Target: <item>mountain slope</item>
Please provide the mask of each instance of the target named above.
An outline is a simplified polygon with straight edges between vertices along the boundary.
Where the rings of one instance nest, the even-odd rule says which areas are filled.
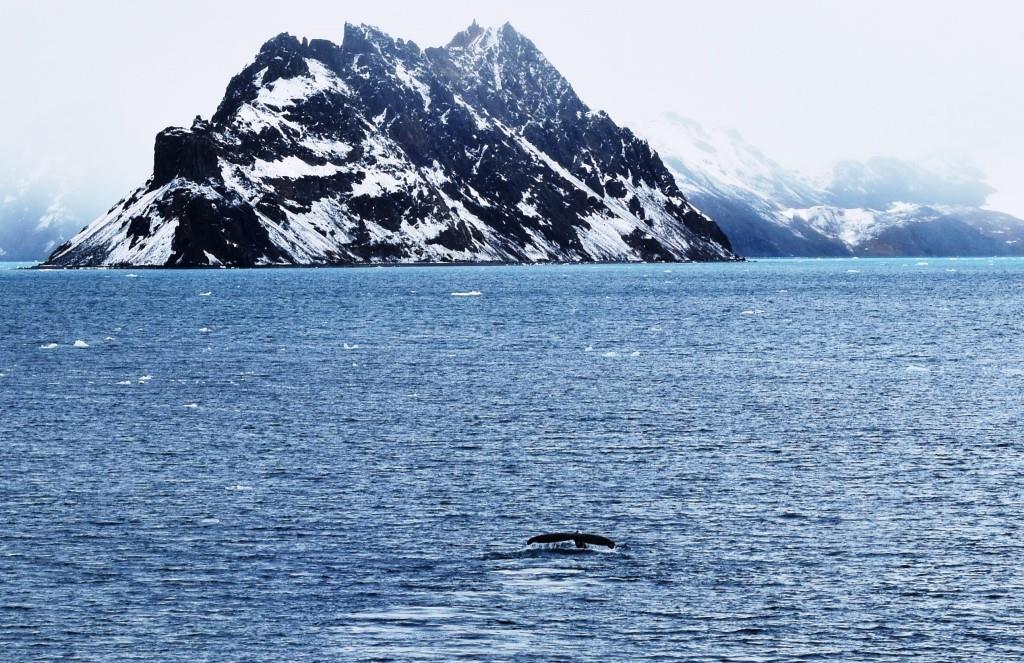
[[[836,165],[830,180],[823,187],[781,166],[747,143],[733,130],[708,130],[695,122],[670,113],[641,124],[638,129],[661,154],[689,201],[716,220],[729,237],[737,253],[757,257],[788,256],[847,256],[1024,255],[1024,220],[980,208],[992,190],[973,169],[943,164],[924,165],[879,157],[863,162],[844,161]]]
[[[637,130],[659,151],[689,201],[716,221],[727,235],[738,253],[749,256],[848,256],[852,252],[841,240],[784,213],[787,208],[804,208],[827,203],[825,193],[797,174],[789,171],[750,145],[736,131],[708,130],[695,121],[668,112],[639,125]]]
[[[146,265],[164,266],[348,264],[372,262],[734,260],[728,240],[717,225],[690,205],[661,161],[645,142],[582,103],[569,84],[532,44],[509,25],[485,30],[474,24],[444,47],[425,49],[366,26],[346,25],[342,45],[281,35],[265,43],[254,62],[233,78],[212,120],[197,119],[190,128],[169,128],[156,136],[153,177],[52,254],[48,266]]]
[[[56,246],[71,236],[81,223],[75,211],[88,205],[72,194],[59,182],[52,182],[38,178],[16,177],[0,171],[0,261],[35,261],[54,250]]]

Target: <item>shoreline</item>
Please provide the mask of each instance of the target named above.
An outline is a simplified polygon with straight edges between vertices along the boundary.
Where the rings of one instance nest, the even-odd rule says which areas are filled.
[[[748,258],[739,257],[732,259],[712,260],[664,261],[553,261],[533,262],[477,261],[427,262],[343,263],[286,264],[250,265],[242,266],[220,265],[141,265],[60,266],[42,263],[18,268],[23,269],[45,271],[112,270],[179,270],[276,269],[326,269],[333,268],[420,267],[518,267],[608,265],[673,265],[738,263],[751,262]]]

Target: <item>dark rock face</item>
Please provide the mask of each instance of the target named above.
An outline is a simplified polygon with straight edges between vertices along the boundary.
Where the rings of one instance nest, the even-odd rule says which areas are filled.
[[[655,151],[603,113],[591,111],[532,43],[508,25],[485,30],[475,23],[444,47],[425,49],[366,26],[347,25],[341,45],[280,35],[265,43],[252,63],[232,79],[213,119],[161,132],[156,140],[151,180],[51,255],[48,264],[60,266],[127,265],[192,266],[363,263],[367,262],[735,260],[729,240],[715,223],[690,205]]]

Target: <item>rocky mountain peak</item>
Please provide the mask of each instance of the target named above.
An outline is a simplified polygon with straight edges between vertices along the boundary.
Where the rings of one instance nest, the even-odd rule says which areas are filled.
[[[474,23],[445,47],[421,51],[415,43],[393,38],[373,26],[346,24],[341,45],[282,34],[266,42],[251,63],[232,79],[213,119],[188,128],[168,128],[156,137],[153,177],[50,256],[53,265],[161,265],[174,266],[479,261],[734,260],[728,240],[715,224],[690,206],[651,147],[603,114],[591,112],[534,44],[507,25],[487,30]]]
[[[484,28],[480,26],[476,20],[474,19],[471,25],[466,29],[456,34],[445,47],[449,49],[456,48],[465,48],[471,43],[484,33]]]

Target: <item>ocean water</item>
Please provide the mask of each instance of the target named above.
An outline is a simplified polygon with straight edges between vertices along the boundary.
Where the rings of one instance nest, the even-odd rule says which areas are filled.
[[[777,260],[728,265],[679,265],[53,272],[0,269],[0,659],[113,661],[538,660],[754,660],[910,658],[925,660],[1007,660],[1024,656],[1024,260]],[[526,548],[529,535],[563,528],[603,533],[621,544],[612,552]]]

